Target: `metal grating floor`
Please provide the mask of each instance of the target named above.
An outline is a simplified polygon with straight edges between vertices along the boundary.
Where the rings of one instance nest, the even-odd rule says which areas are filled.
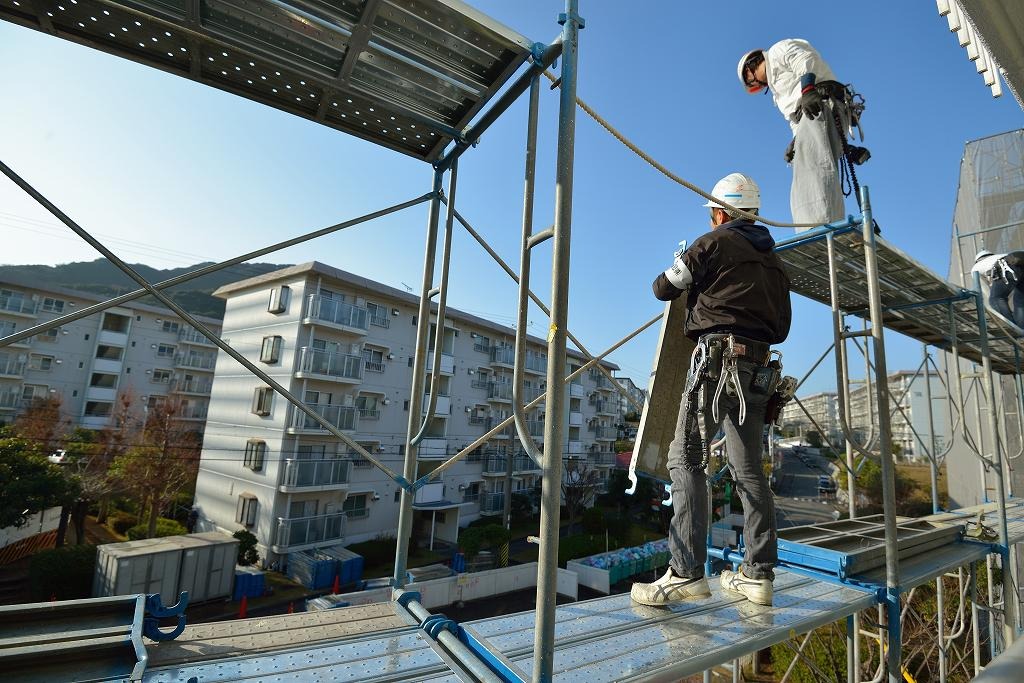
[[[351,134],[423,160],[432,161],[530,56],[531,41],[457,0],[0,0],[0,18],[209,85]]]
[[[962,289],[948,282],[895,247],[876,236],[877,255],[882,304],[886,309],[884,317],[886,327],[945,350],[951,350],[950,323],[951,306],[961,356],[981,364],[977,307],[973,292]],[[831,303],[826,239],[818,239],[778,250],[791,278],[793,291],[827,305]],[[866,283],[862,235],[855,231],[835,236],[835,243],[839,304],[844,312],[865,316],[869,304]],[[1020,332],[988,309],[989,343],[994,371],[1010,375],[1016,372],[1015,347],[1024,351],[1024,341]]]

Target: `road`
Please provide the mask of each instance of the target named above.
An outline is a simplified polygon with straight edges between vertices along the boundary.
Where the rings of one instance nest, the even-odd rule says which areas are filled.
[[[835,520],[834,513],[843,509],[832,501],[820,500],[818,494],[818,476],[830,473],[828,459],[814,454],[795,452],[791,449],[783,449],[783,463],[777,475],[778,481],[776,488],[776,513],[779,528]]]

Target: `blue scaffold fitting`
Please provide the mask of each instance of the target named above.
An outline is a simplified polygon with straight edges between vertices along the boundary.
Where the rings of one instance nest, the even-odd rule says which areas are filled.
[[[189,600],[188,591],[182,591],[176,604],[169,607],[163,606],[160,594],[153,594],[147,595],[145,602],[146,615],[143,620],[142,629],[143,635],[152,640],[159,642],[173,640],[182,633],[186,625],[186,618],[184,612]],[[162,631],[158,619],[177,617],[177,623],[171,631]]]
[[[541,42],[534,42],[531,48],[531,55],[534,61],[534,64],[539,66],[543,58],[544,53],[548,46]]]
[[[410,482],[402,475],[398,475],[393,478],[396,484],[407,491],[411,492],[415,491],[414,485]]]
[[[414,591],[403,591],[396,599],[397,603],[404,608],[408,609],[409,602],[414,601],[420,602],[421,598],[421,593]]]
[[[441,632],[446,630],[458,637],[460,634],[460,626],[453,620],[448,618],[443,614],[437,614],[426,617],[419,625],[432,639],[437,640]]]
[[[585,19],[577,13],[573,12],[571,16],[566,13],[559,13],[558,22],[559,25],[564,25],[570,18],[576,25],[579,30],[583,30],[585,27]]]

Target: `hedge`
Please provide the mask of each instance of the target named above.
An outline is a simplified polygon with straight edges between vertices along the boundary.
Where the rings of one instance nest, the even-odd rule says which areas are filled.
[[[187,532],[186,528],[179,523],[173,520],[165,518],[158,518],[155,537],[161,537],[181,535],[185,535]],[[128,529],[127,536],[129,540],[137,540],[149,538],[149,527],[148,523],[142,523],[134,526]]]
[[[91,592],[96,560],[96,545],[74,545],[40,551],[31,557],[29,569],[32,597],[36,601],[83,599],[91,597]]]

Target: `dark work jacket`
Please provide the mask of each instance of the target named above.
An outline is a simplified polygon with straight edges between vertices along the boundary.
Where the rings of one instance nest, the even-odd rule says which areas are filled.
[[[655,296],[661,300],[672,300],[688,291],[685,334],[694,341],[703,334],[728,332],[770,344],[781,343],[788,337],[791,321],[790,281],[774,249],[775,243],[767,229],[742,218],[726,223],[696,239],[682,255],[682,260],[694,278],[689,290],[682,290],[671,284],[663,272],[653,283]]]

